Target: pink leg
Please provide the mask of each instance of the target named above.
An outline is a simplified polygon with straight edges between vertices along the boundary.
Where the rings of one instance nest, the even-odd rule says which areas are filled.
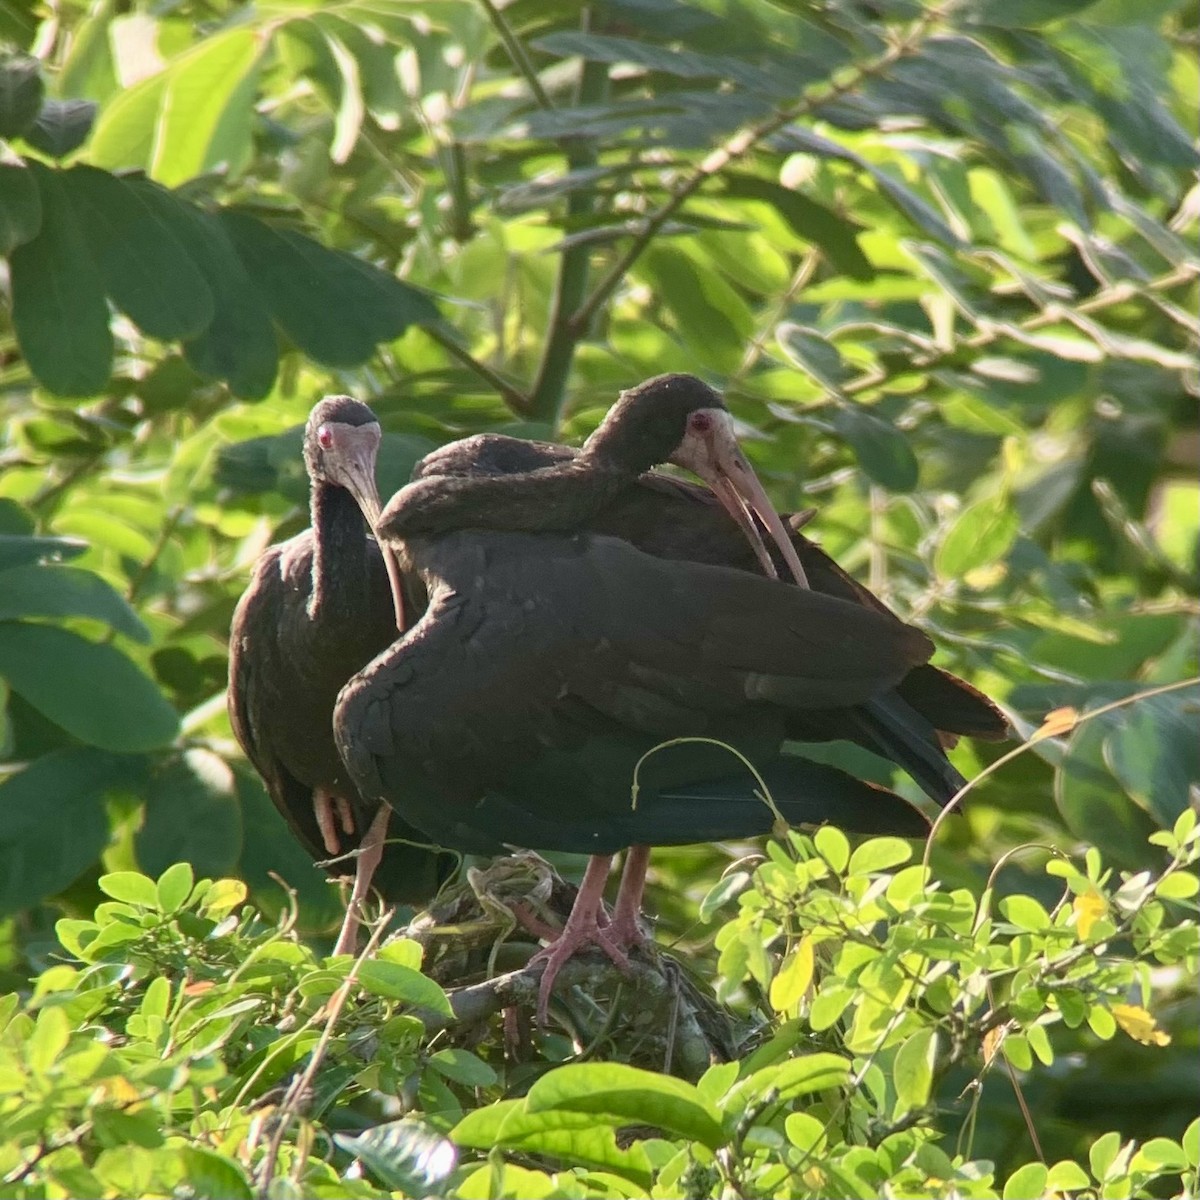
[[[381,860],[391,813],[390,808],[383,806],[377,813],[362,840],[356,862],[355,879],[345,918],[333,951],[334,955],[355,953],[357,932],[362,902],[367,898],[373,876]]]
[[[651,848],[645,845],[630,846],[626,854],[612,922],[608,929],[608,934],[615,944],[624,949],[646,940],[638,921],[640,912]]]
[[[355,831],[353,816],[349,803],[345,797],[317,789],[313,796],[314,813],[325,848],[332,857],[341,853],[341,844],[336,825],[340,825],[342,833],[351,834]]]
[[[541,962],[545,964],[539,987],[538,1021],[544,1025],[547,1019],[549,1001],[555,979],[561,968],[578,950],[589,944],[596,945],[606,953],[618,967],[625,969],[628,965],[628,958],[600,925],[598,915],[602,906],[603,893],[612,859],[612,855],[595,855],[590,858],[583,881],[565,927],[555,941],[534,956],[530,963]]]

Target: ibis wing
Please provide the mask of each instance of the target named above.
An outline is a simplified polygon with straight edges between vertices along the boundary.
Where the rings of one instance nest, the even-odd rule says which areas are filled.
[[[313,810],[311,789],[301,783],[287,770],[262,728],[270,707],[282,701],[270,682],[275,666],[275,650],[268,633],[284,622],[288,587],[283,575],[282,547],[272,547],[257,563],[251,582],[235,609],[230,632],[227,707],[233,732],[247,757],[263,781],[269,796],[297,839],[315,859],[326,855]]]
[[[340,751],[361,789],[379,795],[378,760],[398,756],[444,778],[448,762],[467,779],[492,778],[510,766],[531,760],[549,746],[568,746],[600,727],[666,736],[703,732],[710,718],[765,703],[791,706],[855,704],[891,686],[932,651],[927,639],[911,627],[845,602],[724,568],[658,560],[619,540],[587,535],[568,537],[472,531],[408,547],[430,586],[430,606],[417,625],[348,684],[340,696],[334,722]]]

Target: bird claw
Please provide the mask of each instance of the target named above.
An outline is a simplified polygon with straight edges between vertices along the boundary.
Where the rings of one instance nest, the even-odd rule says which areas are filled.
[[[537,1013],[538,1022],[545,1027],[547,1023],[549,1002],[557,976],[563,966],[585,946],[594,945],[604,952],[622,973],[629,970],[629,958],[611,935],[611,927],[603,929],[593,915],[588,921],[570,922],[556,940],[533,956],[529,964],[545,963],[539,986]]]

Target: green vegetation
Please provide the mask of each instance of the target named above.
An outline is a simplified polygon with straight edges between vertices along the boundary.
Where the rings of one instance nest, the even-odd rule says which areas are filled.
[[[0,236],[10,300],[0,328],[0,996],[0,1195],[559,1196],[1190,1195],[1197,1190],[1199,1100],[1195,796],[1200,490],[1196,477],[1198,14],[1181,0],[837,0],[595,0],[174,4],[17,0],[0,11]],[[721,1005],[735,1060],[701,1071],[643,1055],[617,1024],[586,1042],[543,1030],[514,1050],[499,1017],[466,1028],[447,1007],[445,966],[412,928],[359,963],[324,958],[339,900],[288,834],[231,740],[223,705],[228,620],[257,552],[306,523],[299,429],[313,400],[335,390],[369,399],[387,430],[379,467],[384,495],[436,444],[485,429],[579,441],[622,387],[664,370],[695,371],[724,390],[780,509],[817,509],[808,533],[939,643],[939,660],[1004,703],[1028,749],[962,743],[954,761],[978,782],[932,842],[926,875],[908,844],[782,832],[767,846],[657,851],[648,899],[658,940]],[[837,742],[819,753],[916,796],[882,763]]]

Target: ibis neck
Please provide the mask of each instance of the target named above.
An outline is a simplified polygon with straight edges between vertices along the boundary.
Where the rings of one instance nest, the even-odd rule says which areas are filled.
[[[581,456],[567,463],[518,474],[478,477],[427,476],[408,485],[389,502],[379,528],[387,537],[430,536],[468,528],[530,532],[563,532],[580,528],[636,478],[637,474]]]
[[[368,546],[365,522],[357,503],[346,489],[321,482],[314,482],[311,497],[311,523],[314,537],[313,554],[313,585],[309,606],[311,616],[316,617],[323,613],[335,615],[361,605],[366,584]]]

